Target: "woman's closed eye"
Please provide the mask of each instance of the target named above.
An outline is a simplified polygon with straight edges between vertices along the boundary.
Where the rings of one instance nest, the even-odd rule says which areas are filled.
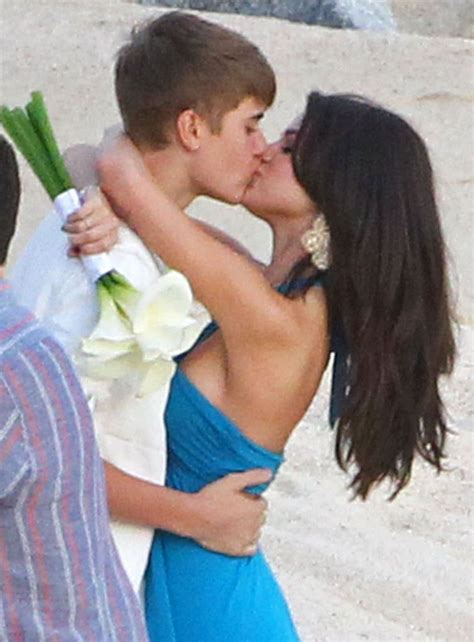
[[[283,154],[290,155],[292,152],[296,136],[296,132],[291,131],[287,131],[284,135],[281,140],[281,150]]]

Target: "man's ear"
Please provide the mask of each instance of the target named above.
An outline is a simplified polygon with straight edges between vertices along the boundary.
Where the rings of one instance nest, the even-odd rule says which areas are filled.
[[[176,134],[178,142],[188,151],[197,151],[199,148],[206,128],[206,124],[203,118],[192,109],[188,109],[181,112],[178,117],[176,123]]]

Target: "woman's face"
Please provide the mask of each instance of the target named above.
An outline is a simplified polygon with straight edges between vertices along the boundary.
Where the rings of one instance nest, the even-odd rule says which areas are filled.
[[[263,160],[252,181],[245,192],[242,203],[245,207],[257,216],[265,220],[273,219],[277,216],[282,216],[295,218],[301,215],[306,216],[310,213],[314,213],[316,209],[315,205],[298,182],[294,174],[291,159],[292,148],[297,134],[297,129],[292,124],[283,134],[279,140],[269,145],[263,156]]]

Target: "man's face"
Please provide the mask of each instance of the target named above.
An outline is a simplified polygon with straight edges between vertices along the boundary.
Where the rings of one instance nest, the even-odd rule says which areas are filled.
[[[262,103],[251,96],[243,100],[237,108],[225,114],[222,120],[220,132],[214,135],[206,123],[199,150],[194,157],[193,168],[193,179],[197,187],[197,192],[229,203],[239,203],[242,198],[249,183],[260,165],[262,156],[267,146],[265,138],[260,128],[260,123],[266,108]]]

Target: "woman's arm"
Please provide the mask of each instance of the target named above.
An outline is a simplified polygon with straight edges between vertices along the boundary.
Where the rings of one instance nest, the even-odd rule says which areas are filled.
[[[118,240],[119,220],[110,207],[103,208],[97,206],[97,200],[94,204],[95,211],[87,217],[87,235],[78,229],[76,233],[69,233],[70,247],[69,254],[73,256],[86,255],[92,255],[111,250]],[[197,225],[211,236],[219,241],[264,269],[265,265],[254,258],[244,245],[223,231],[203,221],[196,220]],[[87,200],[101,198],[100,191],[88,187]]]
[[[264,264],[260,262],[251,254],[247,248],[238,241],[226,233],[219,229],[203,221],[200,221],[195,219],[197,224],[212,237],[220,241],[228,247],[252,262],[261,269],[265,268]]]
[[[112,517],[128,522],[149,526],[193,539],[206,548],[225,554],[238,556],[254,554],[260,536],[267,504],[265,499],[245,492],[245,488],[270,481],[271,473],[264,469],[231,474],[205,487],[197,493],[186,493],[147,482],[128,475],[105,461],[105,467],[109,510]]]
[[[123,213],[125,219],[137,232],[151,249],[159,254],[168,265],[184,273],[191,283],[196,298],[203,302],[220,325],[227,338],[238,335],[239,343],[254,339],[258,342],[270,340],[286,326],[288,302],[272,289],[259,268],[245,258],[205,232],[197,222],[190,218],[165,196],[153,180],[137,151],[129,141],[124,138],[98,163],[102,188],[111,201],[114,209]]]

